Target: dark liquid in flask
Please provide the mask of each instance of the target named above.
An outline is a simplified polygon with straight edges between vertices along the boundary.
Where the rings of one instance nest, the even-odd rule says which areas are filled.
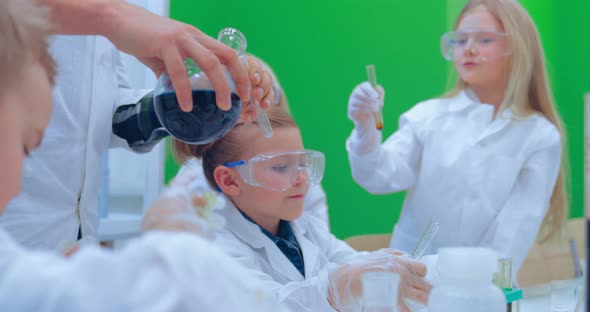
[[[170,92],[159,95],[154,98],[154,104],[156,113],[160,122],[173,137],[185,142],[195,144],[206,144],[219,139],[229,132],[238,120],[241,111],[242,103],[240,99],[236,94],[232,93],[231,96],[232,107],[227,111],[223,111],[217,107],[215,93],[213,90],[201,90],[197,91],[192,91],[193,103],[193,109],[189,112],[185,112],[180,109],[175,92]]]

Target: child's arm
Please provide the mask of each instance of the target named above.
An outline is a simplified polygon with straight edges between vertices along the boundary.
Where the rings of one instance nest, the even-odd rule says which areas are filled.
[[[92,246],[82,249],[69,258],[53,253],[27,252],[11,240],[4,232],[0,231],[0,248],[3,255],[0,259],[0,285],[12,285],[0,292],[0,306],[5,310],[32,311],[147,311],[151,310],[230,311],[283,311],[272,297],[263,297],[267,303],[266,307],[260,302],[265,289],[248,279],[241,266],[209,242],[191,234],[155,232],[135,240],[125,248],[116,252],[108,251]]]
[[[381,145],[381,132],[374,129],[374,125],[371,125],[371,130],[379,135],[379,139],[371,143],[359,136],[359,132],[355,129],[347,140],[346,147],[353,177],[355,181],[369,192],[376,194],[385,194],[409,189],[414,185],[422,156],[422,136],[427,130],[428,121],[441,112],[441,106],[437,99],[418,104],[400,117],[399,129]]]

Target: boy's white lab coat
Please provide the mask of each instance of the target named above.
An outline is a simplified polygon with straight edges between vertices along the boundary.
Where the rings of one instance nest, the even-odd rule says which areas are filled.
[[[430,100],[418,104],[400,117],[400,128],[384,142],[359,153],[353,146],[359,146],[355,130],[347,142],[347,149],[354,179],[369,192],[381,194],[408,190],[400,218],[394,229],[391,247],[402,251],[411,252],[430,220],[437,220],[441,227],[433,240],[427,253],[435,253],[438,248],[448,246],[479,246],[493,248],[502,257],[512,257],[515,275],[525,258],[536,237],[548,207],[560,166],[561,149],[559,132],[543,115],[536,114],[524,119],[514,118],[509,109],[493,120],[493,106],[480,103],[471,91],[467,90],[452,98]],[[374,135],[381,136],[380,132],[375,130]],[[381,142],[380,137],[372,141]]]
[[[0,226],[10,233],[12,237],[25,247],[34,248],[55,249],[60,241],[75,241],[80,225],[83,236],[97,238],[99,221],[98,196],[101,180],[103,156],[110,146],[128,147],[126,142],[112,134],[112,115],[119,105],[135,103],[150,91],[130,89],[119,51],[104,37],[92,36],[54,36],[50,44],[50,50],[57,62],[58,74],[53,92],[53,113],[41,145],[24,163],[20,194],[8,204],[0,221]]]
[[[82,249],[68,259],[56,253],[27,251],[15,243],[6,232],[0,229],[0,306],[2,311],[20,311],[27,312],[48,311],[73,312],[84,311],[137,312],[192,311],[249,311],[253,312],[264,311],[272,312],[285,310],[279,306],[274,297],[252,278],[246,270],[211,243],[191,234],[153,232],[130,242],[122,252],[114,252],[91,246]]]
[[[247,220],[237,209],[230,200],[226,199],[227,203],[222,212],[227,222],[224,230],[217,236],[216,243],[224,250],[250,270],[257,280],[263,283],[278,296],[278,300],[284,304],[293,311],[310,311],[317,312],[334,310],[327,301],[328,277],[328,271],[346,262],[359,254],[344,242],[333,236],[322,221],[308,214],[304,214],[298,219],[291,222],[293,230],[301,249],[304,258],[305,278],[274,243],[263,233],[257,225]]]

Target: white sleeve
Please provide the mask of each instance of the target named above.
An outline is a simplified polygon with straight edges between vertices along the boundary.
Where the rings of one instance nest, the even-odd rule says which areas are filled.
[[[305,198],[304,205],[304,213],[311,215],[320,220],[329,229],[329,218],[328,213],[327,200],[326,195],[321,185],[317,185],[315,186],[311,186]]]
[[[57,254],[28,252],[15,244],[6,233],[0,232],[0,302],[1,310],[14,311],[210,311],[258,311],[266,305],[273,306],[265,311],[281,310],[276,305],[276,300],[236,262],[210,243],[194,235],[174,233],[150,233],[131,243],[121,252],[106,251],[95,247],[84,248],[69,259]]]
[[[291,282],[282,284],[274,280],[273,277],[264,272],[262,268],[252,253],[251,249],[243,244],[228,233],[227,236],[218,236],[215,242],[223,246],[223,249],[227,252],[244,267],[249,269],[250,275],[255,276],[256,281],[262,284],[266,289],[271,291],[279,302],[291,311],[312,312],[335,311],[329,303],[327,298],[329,281],[328,275],[330,271],[339,266],[335,264],[329,265],[320,270],[316,276],[306,279],[302,282]]]
[[[344,264],[348,262],[352,259],[360,255],[365,254],[365,252],[358,252],[345,242],[339,239],[331,233],[331,231],[323,225],[323,220],[311,215],[301,217],[306,224],[306,229],[312,233],[315,243],[322,251],[326,256],[330,263],[340,264]]]
[[[359,144],[354,142],[358,139],[354,129],[346,144],[347,150],[353,178],[358,184],[365,188],[368,192],[376,194],[386,194],[406,190],[414,185],[421,157],[422,149],[421,138],[424,126],[436,111],[433,107],[433,101],[418,104],[400,117],[399,129],[394,133],[383,143],[365,153],[357,153],[355,146]]]
[[[561,148],[559,133],[553,128],[552,132],[547,135],[542,135],[543,146],[541,146],[525,161],[511,194],[490,226],[482,240],[482,246],[490,247],[497,251],[500,257],[511,257],[513,262],[513,272],[515,276],[528,253],[536,238],[548,208],[560,168]]]

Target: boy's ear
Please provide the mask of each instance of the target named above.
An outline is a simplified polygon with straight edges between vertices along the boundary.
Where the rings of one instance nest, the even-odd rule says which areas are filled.
[[[224,166],[218,166],[214,171],[213,175],[216,183],[219,188],[220,188],[222,192],[230,196],[236,196],[240,194],[240,187],[236,179],[239,179],[238,174],[236,171]]]

